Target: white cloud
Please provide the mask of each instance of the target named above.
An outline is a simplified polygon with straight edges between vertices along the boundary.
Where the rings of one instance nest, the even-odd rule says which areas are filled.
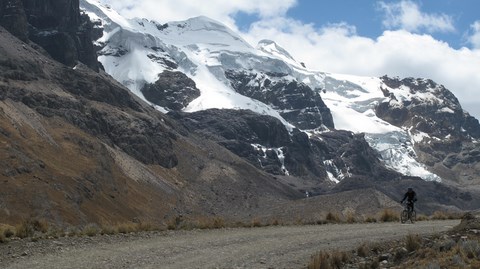
[[[414,2],[407,0],[402,0],[401,2],[395,3],[386,3],[382,1],[378,2],[378,6],[384,13],[383,25],[388,29],[403,29],[412,32],[418,32],[425,31],[430,33],[437,32],[451,32],[456,30],[453,24],[453,20],[450,16],[443,14],[432,14],[422,13],[419,6]]]
[[[183,20],[193,17],[203,15],[222,22],[228,26],[236,29],[235,22],[232,18],[236,13],[241,12],[249,14],[255,14],[261,18],[265,18],[284,15],[287,11],[297,3],[297,0],[227,0],[215,0],[203,1],[181,0],[141,0],[137,1],[129,0],[100,0],[110,5],[120,13],[127,17],[143,17],[156,20],[160,22],[165,22]]]
[[[471,35],[468,39],[469,42],[474,48],[479,49],[480,49],[480,21],[476,21],[471,25],[471,29],[473,33]]]
[[[465,108],[480,106],[480,98],[479,94],[480,86],[480,50],[464,48],[458,49],[451,48],[447,43],[435,39],[431,36],[426,34],[415,34],[404,30],[386,31],[376,39],[356,35],[355,27],[343,23],[316,29],[312,24],[307,24],[287,18],[276,18],[255,23],[245,35],[245,39],[252,43],[264,38],[275,40],[295,57],[299,62],[303,62],[310,68],[328,72],[372,76],[380,76],[384,75],[406,77],[420,77],[429,78],[445,86],[455,94]],[[469,109],[476,117],[480,119],[480,112]]]

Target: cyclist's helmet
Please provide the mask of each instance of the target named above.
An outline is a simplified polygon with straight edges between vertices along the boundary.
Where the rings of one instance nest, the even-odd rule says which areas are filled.
[[[406,189],[410,192],[414,190],[413,189],[412,187],[408,187],[408,189]]]

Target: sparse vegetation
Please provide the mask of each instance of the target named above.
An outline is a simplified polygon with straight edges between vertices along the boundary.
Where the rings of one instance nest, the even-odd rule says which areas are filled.
[[[82,234],[88,236],[94,236],[100,233],[101,230],[100,229],[96,224],[89,224],[85,226],[82,231]]]
[[[359,257],[366,257],[368,255],[370,251],[367,245],[367,244],[363,243],[365,244],[363,244],[358,247],[356,252]]]
[[[14,228],[14,227],[6,225],[0,225],[0,243],[3,243],[8,242],[11,237],[15,235]]]
[[[381,214],[380,219],[383,222],[390,222],[399,221],[399,213],[390,209],[384,209]]]
[[[358,246],[354,254],[343,267],[348,268],[424,268],[432,269],[445,268],[480,268],[480,221],[471,216],[467,218],[468,213],[462,220],[462,224],[458,226],[451,232],[427,236],[422,236],[414,234],[407,235],[403,240],[378,243],[365,243]],[[316,264],[317,265],[328,264],[327,259],[333,254],[325,252],[317,255],[315,259],[312,257],[310,264]],[[308,267],[311,268],[336,268],[334,267]],[[436,216],[445,216],[444,214],[436,213]],[[457,227],[463,227],[461,230]]]
[[[460,215],[460,213],[450,212],[439,211],[435,211],[430,218],[434,220],[440,220],[455,219],[459,219],[463,216]]]
[[[15,227],[15,235],[20,238],[34,237],[33,236],[35,231],[33,223],[31,220],[25,220],[23,221]]]
[[[327,269],[342,268],[342,265],[346,263],[350,260],[350,255],[346,252],[337,251],[331,252],[324,252],[322,251],[312,256],[310,262],[308,266],[309,269]]]
[[[325,218],[328,223],[338,223],[340,222],[340,218],[337,213],[328,212]]]
[[[405,243],[407,251],[411,252],[415,251],[419,249],[422,243],[422,237],[418,235],[416,235],[408,234],[405,240],[406,241]]]

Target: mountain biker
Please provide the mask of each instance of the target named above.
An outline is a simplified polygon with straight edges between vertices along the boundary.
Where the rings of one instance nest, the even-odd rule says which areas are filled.
[[[404,196],[400,203],[403,203],[406,199],[407,201],[407,206],[412,212],[414,209],[414,202],[418,201],[417,200],[415,190],[414,192],[413,188],[409,187],[404,195]]]

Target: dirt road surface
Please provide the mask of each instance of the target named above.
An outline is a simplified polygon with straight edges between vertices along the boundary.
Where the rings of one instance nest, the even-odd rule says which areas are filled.
[[[364,242],[375,242],[401,238],[409,234],[430,234],[445,231],[458,224],[458,220],[426,221],[413,224],[387,223],[273,227],[160,232],[131,235],[99,236],[88,238],[62,238],[54,240],[41,240],[37,242],[11,242],[0,246],[0,268],[47,268],[51,269],[78,268],[243,268],[304,268],[309,261],[310,256],[320,250],[333,249],[347,250],[354,249]]]

